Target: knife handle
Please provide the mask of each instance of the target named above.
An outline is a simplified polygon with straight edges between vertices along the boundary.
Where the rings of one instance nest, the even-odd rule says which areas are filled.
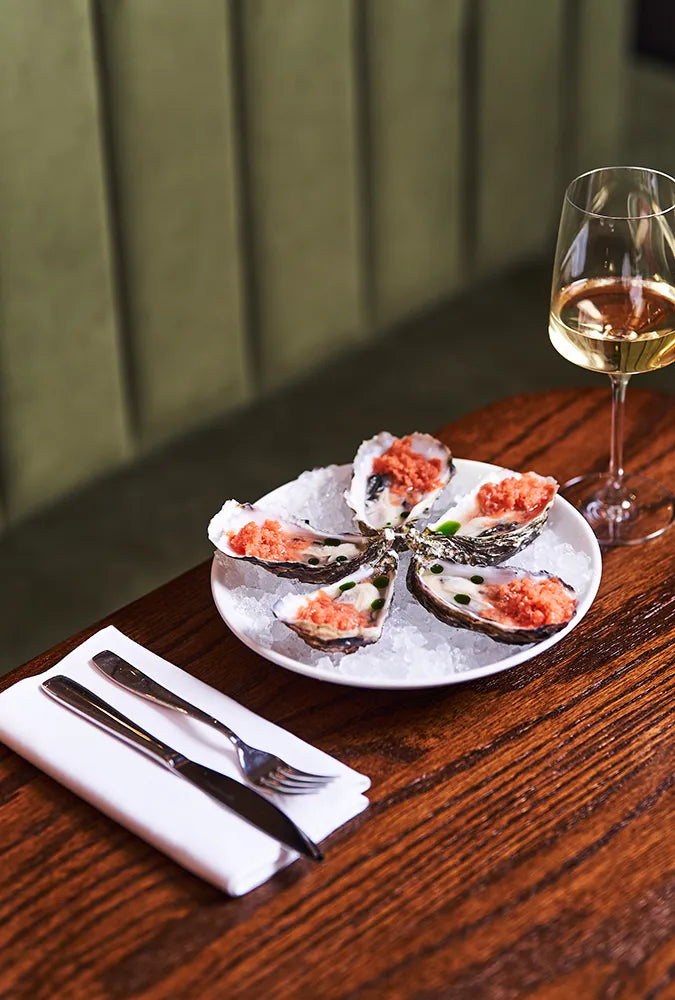
[[[184,762],[186,758],[138,725],[79,683],[63,675],[59,675],[46,679],[40,687],[55,700],[96,725],[160,763],[171,769]]]

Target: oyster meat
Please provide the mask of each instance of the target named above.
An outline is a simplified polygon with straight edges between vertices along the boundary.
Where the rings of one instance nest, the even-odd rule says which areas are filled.
[[[408,545],[417,554],[425,558],[451,560],[462,563],[481,565],[491,565],[504,561],[529,544],[540,534],[546,522],[558,488],[557,480],[530,472],[523,474],[509,470],[499,470],[492,473],[472,491],[463,497],[437,520],[420,531],[411,526],[406,532]]]
[[[386,528],[396,529],[414,520],[429,510],[450,479],[454,471],[450,449],[429,434],[414,433],[399,439],[387,432],[382,432],[361,444],[354,459],[352,481],[345,497],[364,533],[371,534]]]
[[[393,542],[393,532],[370,538],[355,534],[331,534],[315,530],[307,523],[295,522],[264,508],[228,500],[210,522],[207,536],[220,552],[232,558],[244,559],[258,564],[278,576],[297,579],[304,582],[329,583],[339,579],[355,569],[367,559],[373,560]]]
[[[295,632],[310,646],[328,652],[351,653],[378,640],[392,600],[398,556],[390,550],[374,563],[363,564],[339,582],[304,595],[289,594],[278,600],[272,609],[275,616]]]
[[[423,562],[412,558],[406,582],[410,591],[428,611],[445,623],[483,633],[498,641],[511,644],[524,644],[541,641],[564,627],[572,618],[576,609],[576,595],[574,589],[557,577],[543,572],[534,572],[514,567],[476,566],[444,561]]]

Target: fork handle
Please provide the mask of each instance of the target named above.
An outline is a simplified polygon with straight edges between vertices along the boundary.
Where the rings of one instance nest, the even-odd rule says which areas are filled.
[[[93,656],[92,660],[101,671],[110,679],[126,690],[162,706],[179,712],[195,720],[206,723],[222,733],[236,746],[240,740],[236,734],[222,722],[163,686],[110,650],[105,650]]]

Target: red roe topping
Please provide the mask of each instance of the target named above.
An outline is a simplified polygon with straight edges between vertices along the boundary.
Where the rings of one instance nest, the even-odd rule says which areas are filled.
[[[526,515],[522,520],[534,517],[541,513],[555,494],[555,485],[544,480],[533,472],[529,472],[520,477],[511,477],[495,483],[486,483],[478,490],[477,499],[479,515],[495,517],[510,513],[516,513]]]
[[[483,592],[493,605],[493,610],[485,613],[485,617],[515,627],[536,628],[544,625],[559,624],[567,621],[571,618],[576,606],[576,601],[565,588],[559,579],[552,578],[537,579],[525,578],[513,580],[503,585],[490,585],[484,588]]]
[[[320,590],[317,595],[310,599],[300,608],[296,617],[296,621],[307,621],[317,625],[332,625],[336,630],[347,632],[366,627],[371,624],[371,614],[367,611],[359,611],[353,604],[346,602],[341,603],[334,600],[325,591]]]
[[[282,530],[278,521],[266,519],[262,526],[253,521],[248,522],[237,532],[230,532],[227,538],[232,549],[236,554],[244,556],[252,556],[272,562],[281,562],[297,560],[308,547],[309,543],[308,539],[298,538]]]
[[[418,502],[425,494],[432,491],[440,486],[441,460],[437,458],[428,458],[412,449],[412,438],[408,436],[401,439],[395,439],[389,449],[373,461],[373,473],[383,476],[387,476],[390,482],[390,490],[393,494],[402,496],[414,503]]]

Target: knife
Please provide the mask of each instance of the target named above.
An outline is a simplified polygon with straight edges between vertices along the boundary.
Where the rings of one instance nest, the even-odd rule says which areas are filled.
[[[253,789],[217,771],[191,760],[142,728],[82,685],[63,674],[46,679],[40,687],[55,700],[146,755],[194,785],[254,826],[290,848],[316,860],[323,860],[323,855],[319,847],[280,809]]]

